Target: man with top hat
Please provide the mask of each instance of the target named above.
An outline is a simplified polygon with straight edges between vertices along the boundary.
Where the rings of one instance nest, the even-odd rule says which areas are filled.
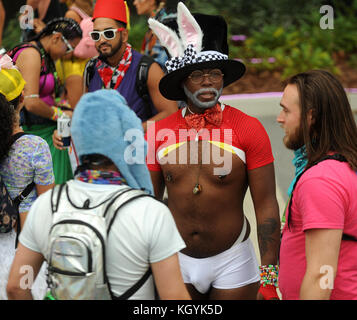
[[[158,63],[153,62],[149,67],[147,81],[147,89],[150,97],[149,102],[144,101],[142,97],[138,94],[136,87],[137,75],[139,64],[142,55],[131,47],[128,41],[128,31],[127,26],[129,18],[127,6],[123,0],[98,0],[95,6],[93,16],[94,26],[93,30],[90,34],[95,43],[96,48],[99,53],[99,58],[96,63],[94,69],[94,73],[88,85],[89,92],[104,88],[116,90],[124,96],[131,108],[143,122],[144,131],[146,131],[146,120],[156,121],[164,118],[177,111],[177,103],[169,100],[163,97],[159,90],[159,82],[164,74]]]
[[[223,88],[241,77],[245,71],[245,67],[241,62],[228,59],[227,26],[222,17],[197,14],[193,16],[183,4],[179,3],[177,13],[177,21],[180,38],[173,30],[154,20],[149,19],[149,25],[171,56],[166,65],[168,73],[160,82],[160,91],[167,99],[185,101],[187,106],[165,119],[149,125],[146,136],[149,148],[147,161],[157,198],[161,198],[166,185],[168,196],[168,205],[186,245],[179,255],[181,271],[185,282],[193,299],[278,299],[276,291],[278,268],[277,264],[280,230],[279,210],[275,192],[274,160],[268,135],[258,120],[218,101]],[[243,201],[249,185],[254,205],[261,262],[260,268],[249,236],[250,227],[243,211]]]

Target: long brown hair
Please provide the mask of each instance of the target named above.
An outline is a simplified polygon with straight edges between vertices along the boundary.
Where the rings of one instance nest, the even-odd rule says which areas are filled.
[[[357,128],[349,101],[345,91],[339,80],[330,73],[322,70],[313,70],[307,72],[301,73],[294,76],[287,80],[287,84],[296,84],[299,93],[301,112],[301,124],[308,161],[307,168],[330,152],[335,152],[343,155],[347,160],[353,170],[357,171]],[[308,110],[312,110],[312,122],[310,126],[308,123]]]

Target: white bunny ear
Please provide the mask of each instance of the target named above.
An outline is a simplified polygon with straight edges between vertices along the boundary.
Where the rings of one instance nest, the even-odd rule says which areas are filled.
[[[184,52],[182,44],[180,40],[175,31],[174,31],[158,21],[152,18],[149,18],[148,21],[149,26],[152,30],[159,40],[162,46],[166,47],[169,53],[172,57],[175,57],[182,56]]]
[[[177,9],[177,21],[180,34],[185,50],[188,45],[192,44],[196,49],[197,52],[200,52],[202,49],[202,44],[203,34],[201,29],[199,25],[185,5],[179,1]]]

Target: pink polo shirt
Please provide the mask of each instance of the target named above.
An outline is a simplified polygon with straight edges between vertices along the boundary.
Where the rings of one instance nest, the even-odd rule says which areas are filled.
[[[306,268],[305,245],[305,230],[314,229],[342,229],[344,233],[357,238],[357,173],[351,170],[348,164],[332,160],[326,160],[309,169],[300,179],[294,192],[290,218],[291,222],[290,231],[286,223],[283,232],[280,253],[279,287],[283,298],[288,300],[299,299],[300,289]],[[357,241],[342,241],[339,254],[337,274],[331,296],[332,300],[345,299],[349,300],[353,299],[357,300]]]

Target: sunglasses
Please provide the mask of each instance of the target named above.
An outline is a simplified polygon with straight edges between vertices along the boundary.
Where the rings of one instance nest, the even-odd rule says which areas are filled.
[[[64,36],[60,33],[61,35],[61,37],[67,48],[66,53],[67,54],[72,52],[73,50],[74,52],[74,48],[72,46]],[[59,32],[55,32],[54,30],[53,34],[55,34]]]
[[[123,28],[112,29],[108,29],[103,31],[93,31],[89,32],[89,34],[91,37],[93,41],[99,41],[102,35],[106,40],[111,40],[115,38],[117,32],[123,31],[125,28],[121,27]]]

